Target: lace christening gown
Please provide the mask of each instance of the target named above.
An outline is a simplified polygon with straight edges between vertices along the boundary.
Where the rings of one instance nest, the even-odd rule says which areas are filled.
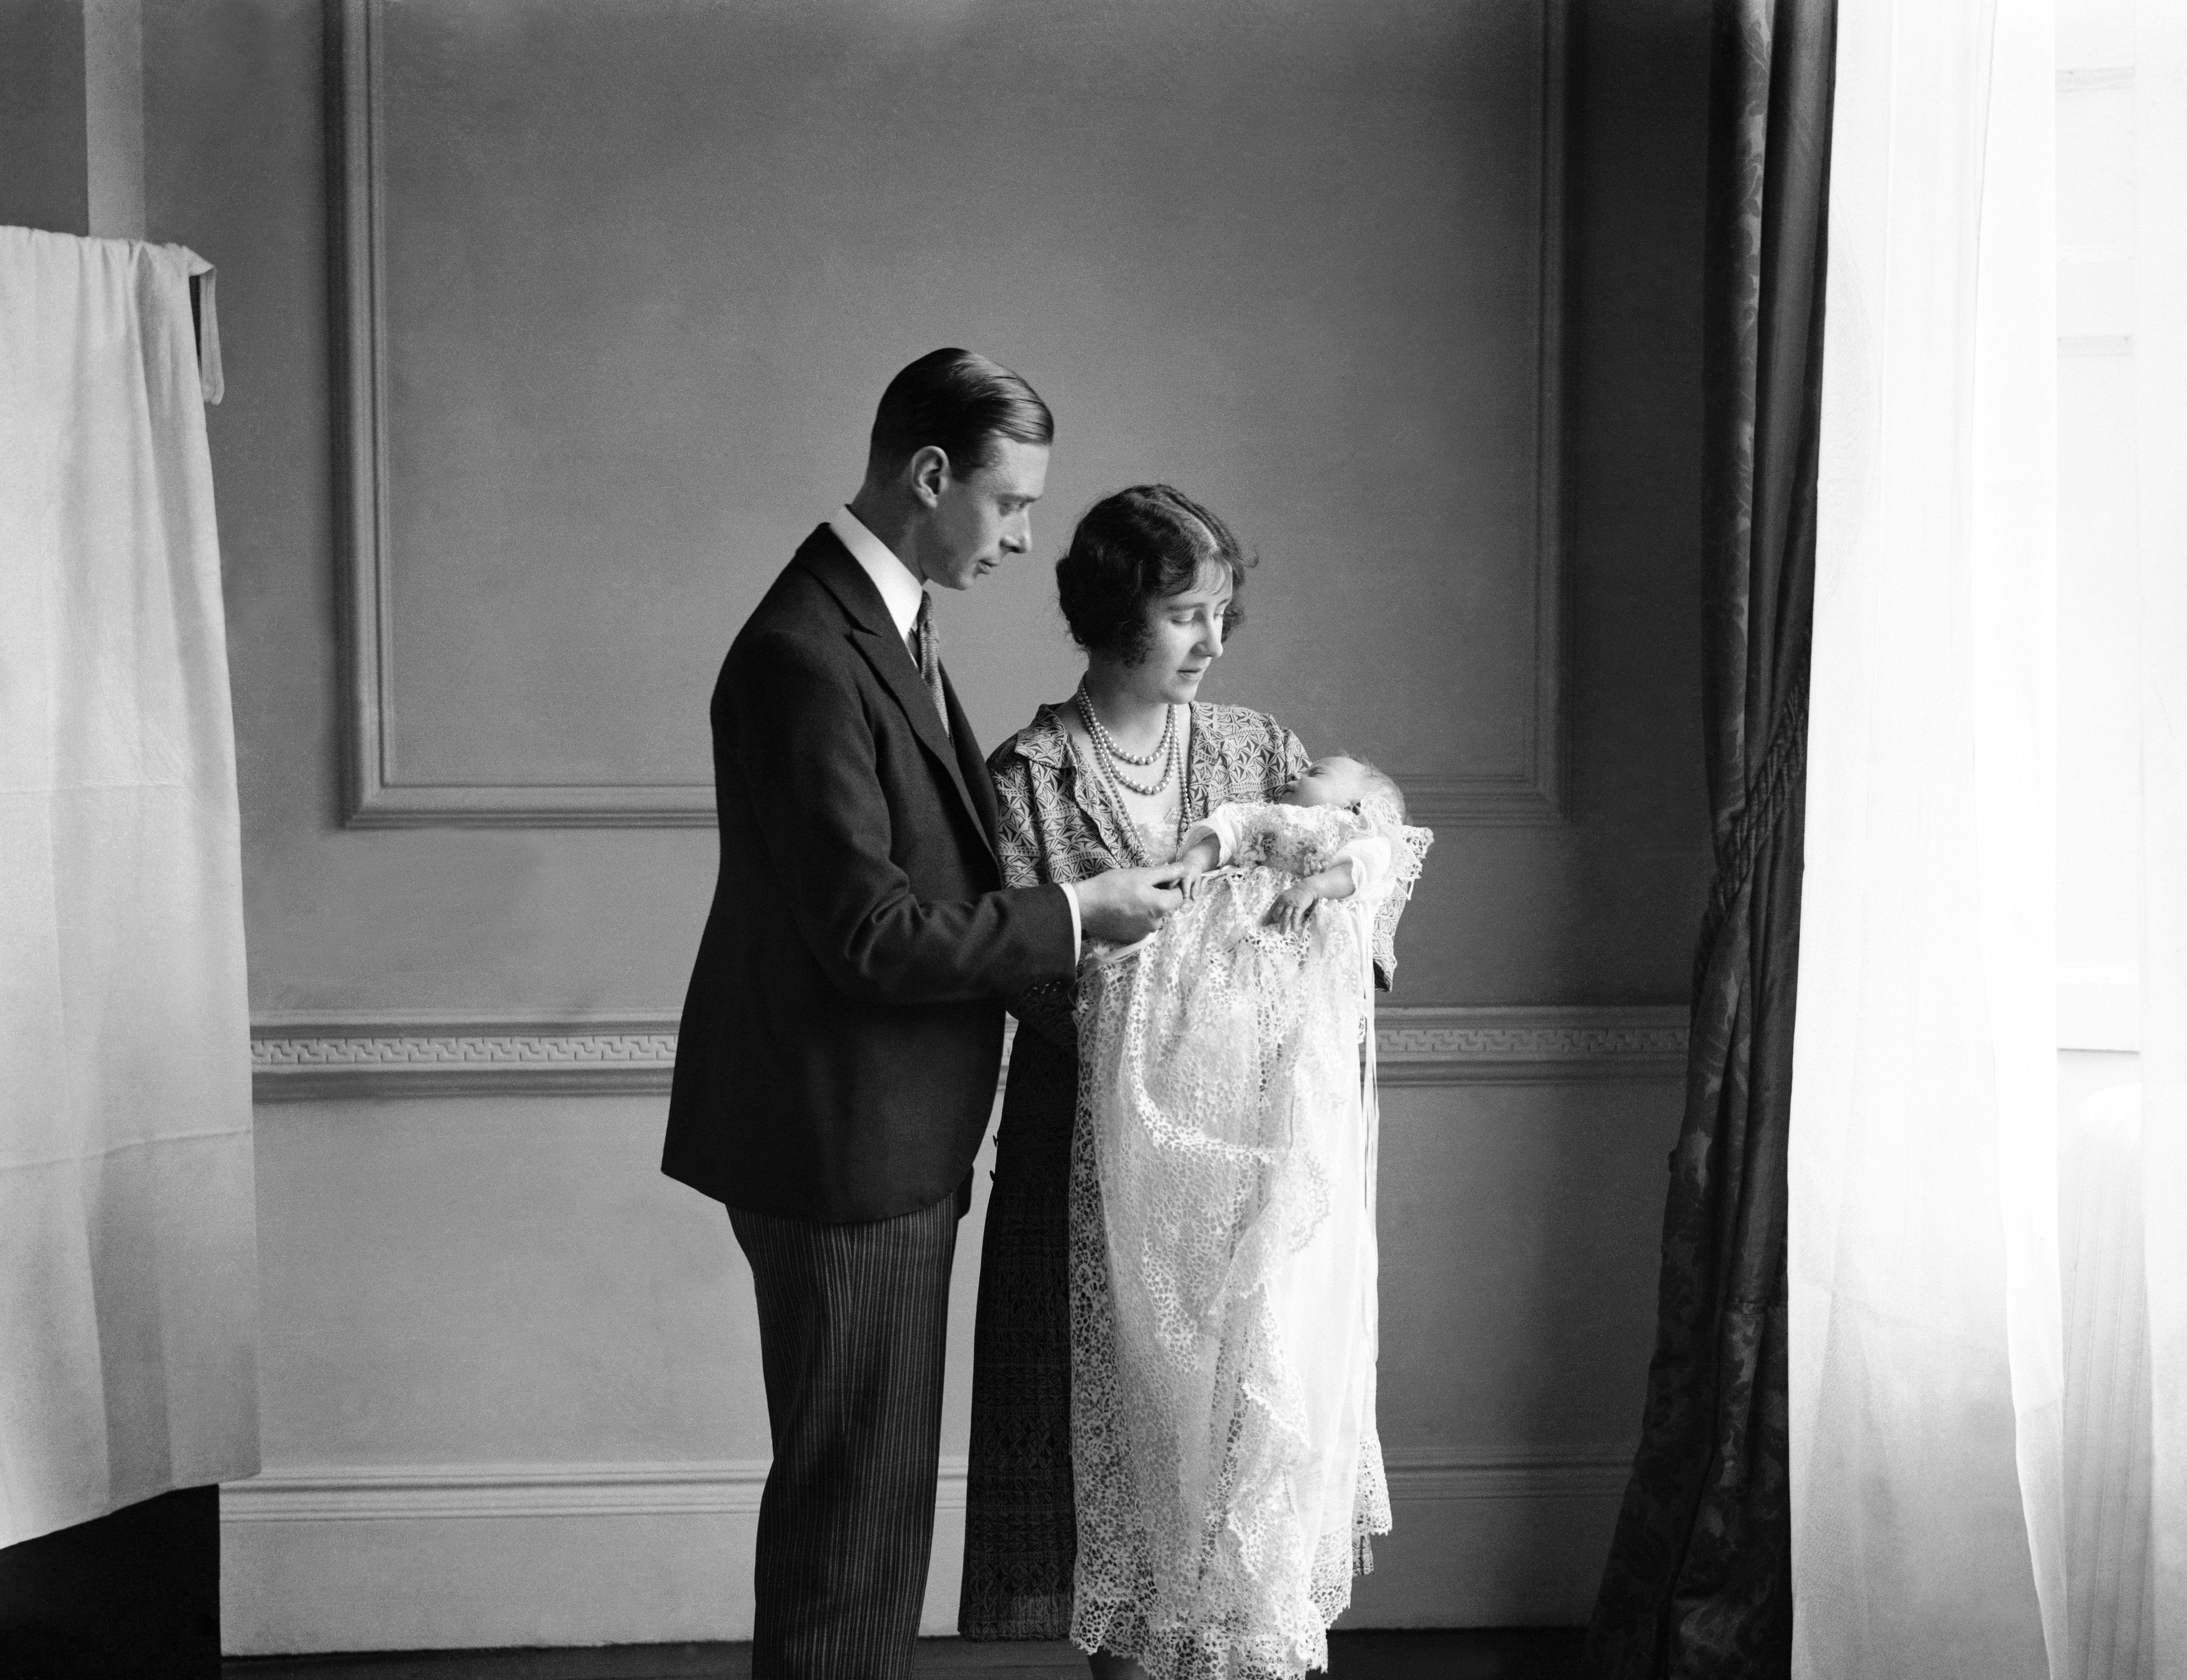
[[[1079,1082],[1072,981],[1042,986],[1010,1004],[1020,1024],[1012,1052],[981,1256],[960,1630],[968,1639],[1062,1638],[1070,1629],[1077,1546],[1070,1446],[1069,1166]],[[1074,742],[1059,707],[1043,705],[1029,725],[991,758],[999,806],[998,846],[1006,886],[1083,880],[1103,870],[1141,860],[1127,818],[1104,788],[1088,750]],[[1276,720],[1244,707],[1195,702],[1189,710],[1183,807],[1188,823],[1228,802],[1273,801],[1307,767],[1303,745]],[[1147,860],[1167,859],[1177,841],[1172,830]]]
[[[1371,1567],[1366,1537],[1389,1531],[1390,1514],[1375,1427],[1375,1109],[1370,1030],[1377,914],[1408,890],[1430,836],[1335,809],[1256,805],[1223,806],[1204,824],[1241,867],[1222,870],[1150,940],[1121,952],[1095,952],[1082,969],[1077,1011],[1082,1067],[1071,1182],[1071,1428],[1079,1543],[1071,1635],[1081,1646],[1135,1656],[1155,1679],[1292,1676],[1327,1665],[1326,1627],[1348,1604],[1353,1570]],[[1343,856],[1352,857],[1359,885],[1349,899],[1323,901],[1301,934],[1285,936],[1262,922],[1279,891]]]

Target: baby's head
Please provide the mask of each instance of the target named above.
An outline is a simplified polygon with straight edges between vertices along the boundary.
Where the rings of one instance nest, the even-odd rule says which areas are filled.
[[[1284,794],[1283,802],[1299,806],[1335,806],[1358,810],[1383,806],[1386,815],[1402,823],[1406,814],[1401,791],[1391,778],[1366,761],[1340,754],[1314,760]]]

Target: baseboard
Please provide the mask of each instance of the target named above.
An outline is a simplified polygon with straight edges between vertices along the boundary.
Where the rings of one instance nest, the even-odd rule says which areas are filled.
[[[748,1638],[752,1540],[766,1461],[729,1460],[708,1463],[276,1469],[222,1490],[223,1618],[231,1654]],[[1394,1450],[1386,1455],[1396,1531],[1377,1545],[1378,1570],[1360,1581],[1346,1627],[1560,1625],[1584,1620],[1630,1460],[1629,1448],[1588,1447]],[[964,1464],[944,1462],[924,1632],[953,1632],[962,1551]]]
[[[764,1458],[672,1464],[528,1464],[434,1468],[276,1469],[221,1489],[221,1519],[224,1525],[291,1521],[468,1520],[606,1515],[756,1514],[768,1465]],[[1632,1458],[1628,1447],[1511,1449],[1487,1452],[1393,1450],[1385,1455],[1392,1500],[1407,1503],[1519,1497],[1615,1496],[1622,1491]],[[965,1505],[966,1465],[963,1458],[947,1458],[942,1466],[936,1509],[960,1512]]]

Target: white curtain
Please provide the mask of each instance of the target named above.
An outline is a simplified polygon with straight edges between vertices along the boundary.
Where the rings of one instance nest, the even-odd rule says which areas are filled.
[[[2048,1675],[2066,1631],[2055,1002],[2055,331],[2054,21],[2045,0],[1844,0],[1839,16],[1804,897],[1789,1168],[1790,1364],[1796,1673],[2018,1680]]]
[[[0,228],[0,1544],[14,1543],[167,1490],[249,1475],[256,1469],[256,1295],[248,1038],[235,773],[210,458],[188,282],[206,266],[187,250]]]
[[[2161,1677],[2187,1674],[2187,6],[2171,0],[2141,0],[2134,68],[2135,310],[2134,339],[2141,656],[2142,879],[2145,939],[2142,954],[2143,1207],[2150,1337],[2153,1474],[2150,1492],[2154,1649],[2151,1672]]]
[[[2138,1082],[2099,1090],[2073,1104],[2061,1142],[2061,1237],[2066,1331],[2066,1539],[2070,1599],[2066,1660],[2052,1669],[2069,1680],[2155,1680],[2150,1599],[2151,1432],[2140,1087]]]

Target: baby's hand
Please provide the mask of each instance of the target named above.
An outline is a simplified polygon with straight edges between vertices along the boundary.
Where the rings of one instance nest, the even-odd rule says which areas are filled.
[[[1202,884],[1205,874],[1217,863],[1220,849],[1214,837],[1206,835],[1178,856],[1178,863],[1181,872],[1178,884],[1187,900],[1195,896]]]
[[[1296,883],[1283,891],[1273,902],[1265,919],[1266,924],[1279,927],[1285,934],[1296,934],[1304,927],[1320,896],[1305,883]]]

